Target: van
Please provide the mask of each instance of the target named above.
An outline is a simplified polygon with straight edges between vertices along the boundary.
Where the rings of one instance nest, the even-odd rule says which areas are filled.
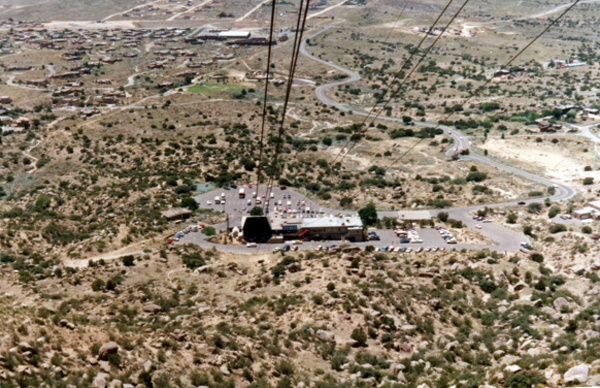
[[[252,198],[256,198],[257,197],[257,193],[255,192],[252,193]]]
[[[220,197],[216,196],[214,202],[217,206],[219,203],[220,205],[221,201]]]

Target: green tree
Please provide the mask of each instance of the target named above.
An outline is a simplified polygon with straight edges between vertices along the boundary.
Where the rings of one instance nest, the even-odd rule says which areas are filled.
[[[332,145],[332,139],[329,137],[325,137],[322,139],[322,143],[326,146],[328,146],[328,147]]]
[[[207,236],[212,236],[216,234],[216,230],[215,228],[210,226],[207,226],[202,229],[202,233],[206,235]]]
[[[184,207],[194,211],[198,209],[198,204],[195,199],[190,197],[186,197],[181,200],[181,207]]]
[[[340,199],[340,207],[346,207],[352,204],[353,200],[352,198],[348,197],[344,197]]]
[[[262,216],[263,214],[263,210],[261,207],[257,206],[256,206],[251,209],[250,214],[252,216]]]
[[[359,215],[365,225],[374,225],[377,223],[378,217],[375,205],[371,202],[367,204],[364,207],[359,210]]]
[[[121,260],[125,266],[133,266],[135,265],[134,260],[134,256],[132,255],[126,255],[121,258]]]
[[[446,222],[448,220],[449,216],[448,212],[441,212],[437,214],[437,216],[438,220],[442,222]]]

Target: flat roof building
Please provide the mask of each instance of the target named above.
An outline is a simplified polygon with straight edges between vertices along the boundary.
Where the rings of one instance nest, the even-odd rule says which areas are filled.
[[[251,33],[247,31],[240,31],[234,30],[236,31],[225,31],[218,33],[219,38],[232,39],[247,39],[251,37]]]
[[[184,219],[188,218],[194,213],[188,209],[182,208],[172,208],[162,211],[161,213],[167,220],[171,220]]]

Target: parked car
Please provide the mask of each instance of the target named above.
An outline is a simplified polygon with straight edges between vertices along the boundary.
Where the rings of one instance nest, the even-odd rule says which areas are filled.
[[[246,244],[247,248],[254,248],[258,246],[257,244],[253,242],[250,242]]]
[[[524,205],[527,203],[524,201],[520,201],[519,200],[518,205]]]
[[[223,186],[223,189],[228,190],[230,190],[230,187],[229,186],[225,186],[224,188]]]
[[[291,247],[289,246],[291,245],[284,245],[282,249],[284,252],[287,251],[289,251]]]
[[[237,189],[237,185],[233,184],[231,184],[230,187],[234,189]]]

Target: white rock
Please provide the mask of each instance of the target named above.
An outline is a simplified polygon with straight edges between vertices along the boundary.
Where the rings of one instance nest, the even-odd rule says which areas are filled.
[[[570,369],[564,374],[564,382],[572,382],[576,380],[581,383],[585,383],[588,379],[589,371],[589,366],[585,364],[581,364]]]

